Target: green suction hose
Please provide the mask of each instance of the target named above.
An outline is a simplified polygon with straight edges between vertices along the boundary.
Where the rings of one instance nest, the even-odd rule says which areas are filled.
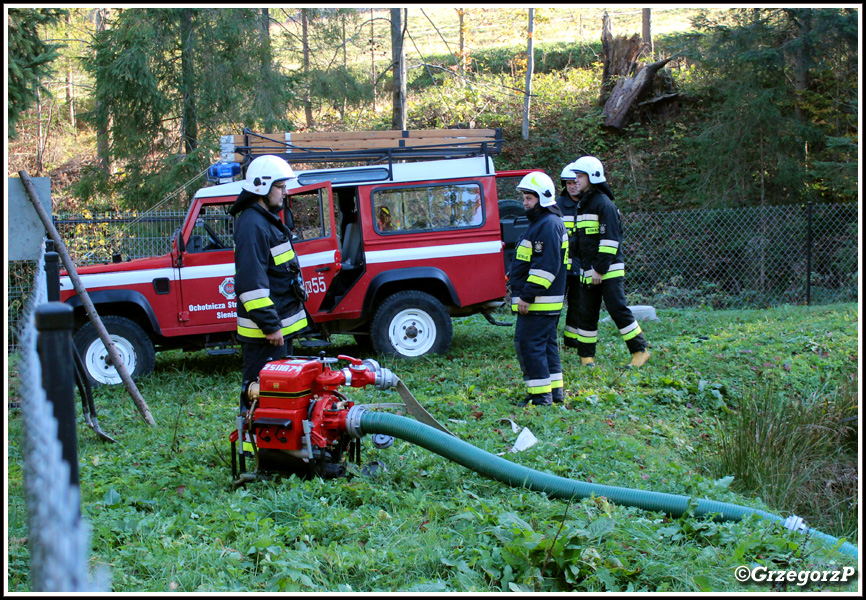
[[[392,414],[367,410],[361,407],[352,407],[347,418],[347,431],[356,438],[368,434],[385,434],[413,443],[483,475],[514,487],[524,487],[556,498],[579,499],[595,496],[603,496],[617,504],[668,514],[673,517],[681,517],[692,504],[696,516],[712,515],[718,521],[738,521],[752,514],[785,525],[783,518],[761,510],[705,499],[694,500],[685,496],[583,482],[537,471],[493,455],[442,431],[411,419]],[[852,544],[807,527],[803,532],[813,537],[819,538],[838,548],[842,553],[858,558],[858,548]]]

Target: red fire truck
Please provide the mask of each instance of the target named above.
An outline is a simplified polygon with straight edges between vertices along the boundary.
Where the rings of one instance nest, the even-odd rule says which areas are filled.
[[[295,170],[298,177],[287,200],[294,222],[291,227],[309,298],[306,307],[315,325],[305,344],[324,344],[335,333],[351,334],[380,354],[408,357],[447,352],[453,339],[451,318],[481,313],[497,324],[490,312],[503,304],[506,296],[506,276],[517,237],[527,224],[514,186],[530,170],[495,172],[491,156],[501,151],[501,130],[464,130],[257,135],[247,130],[240,136],[223,136],[223,162],[209,169],[215,184],[198,190],[182,226],[174,233],[171,251],[163,256],[79,268],[79,275],[132,377],[141,377],[153,370],[156,350],[177,349],[235,352],[236,298],[234,289],[233,222],[228,210],[240,192],[243,167],[258,155],[275,154],[294,164],[315,167]],[[74,307],[77,327],[74,340],[94,385],[121,382],[93,325],[88,320],[68,277],[61,277],[61,299]],[[352,166],[315,168],[317,163],[356,163]]]

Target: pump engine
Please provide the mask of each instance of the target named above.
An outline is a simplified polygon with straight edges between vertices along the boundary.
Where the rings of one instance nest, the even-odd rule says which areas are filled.
[[[397,386],[399,379],[390,371],[371,359],[361,360],[340,354],[337,359],[324,357],[289,357],[266,364],[257,381],[249,383],[242,392],[242,399],[235,430],[229,436],[232,454],[232,473],[236,486],[251,481],[264,473],[278,473],[329,478],[346,476],[346,461],[360,462],[360,439],[350,434],[347,418],[355,403],[338,390],[344,386],[360,388],[372,385],[383,391]],[[349,361],[349,366],[332,370],[331,365],[339,360]],[[378,446],[384,447],[390,444],[379,435]],[[247,472],[247,460],[254,460],[252,472]]]

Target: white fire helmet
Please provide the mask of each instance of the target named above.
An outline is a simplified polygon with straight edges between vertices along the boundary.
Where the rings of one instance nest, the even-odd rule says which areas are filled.
[[[572,181],[576,179],[576,175],[573,169],[575,163],[568,163],[563,169],[560,176],[560,180],[564,182],[567,181]]]
[[[539,204],[543,207],[553,206],[556,202],[555,197],[555,187],[553,182],[547,174],[539,171],[528,173],[523,177],[517,187],[518,191],[525,192],[532,192],[538,195],[539,199]]]
[[[580,158],[570,165],[571,170],[576,173],[582,172],[587,174],[590,183],[594,184],[606,181],[604,174],[603,166],[600,160],[593,156],[585,156]]]
[[[255,194],[265,196],[270,192],[272,184],[279,181],[297,178],[291,167],[284,159],[277,156],[269,155],[264,155],[253,160],[247,169],[246,177],[242,184],[242,189]]]

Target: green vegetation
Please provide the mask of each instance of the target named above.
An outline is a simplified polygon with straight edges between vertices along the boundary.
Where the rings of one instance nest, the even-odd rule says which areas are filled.
[[[640,30],[640,9],[564,8],[538,9],[534,31],[536,54],[529,141],[521,138],[528,16],[525,9],[409,9],[407,36],[408,128],[502,127],[505,143],[497,168],[539,167],[554,175],[577,156],[590,153],[601,157],[622,211],[855,201],[857,195],[858,85],[858,10],[850,8],[654,9],[654,58],[675,57],[657,76],[659,93],[679,94],[672,100],[639,108],[625,132],[605,130],[599,101],[602,72],[600,33],[603,12],[610,11],[614,36],[630,36]],[[54,84],[41,112],[20,113],[20,140],[11,151],[10,173],[27,166],[31,175],[52,174],[57,207],[147,209],[175,193],[180,209],[201,181],[194,178],[219,158],[219,136],[251,129],[365,130],[391,128],[390,26],[388,9],[269,9],[270,29],[262,28],[262,9],[71,9],[69,22],[44,29],[44,38],[67,41],[62,58],[53,63],[75,87]],[[72,104],[80,114],[74,123],[68,118]],[[101,18],[111,26],[100,30]]]
[[[850,557],[761,519],[726,524],[687,516],[679,519],[613,504],[601,497],[569,502],[497,483],[401,440],[380,451],[364,440],[363,463],[378,459],[388,468],[372,478],[355,470],[343,480],[273,479],[231,491],[227,438],[233,426],[240,380],[240,358],[171,352],[159,355],[155,373],[138,384],[158,424],[148,429],[122,387],[100,388],[95,393],[102,427],[120,443],[103,444],[81,423],[78,439],[83,513],[92,527],[92,564],[110,567],[114,592],[315,591],[319,592],[678,591],[856,591],[859,583],[740,584],[733,572],[741,564],[788,570],[826,570],[857,563]],[[436,418],[470,444],[532,468],[577,480],[702,497],[763,509],[785,517],[795,512],[817,530],[855,542],[859,528],[855,446],[845,444],[847,416],[857,409],[858,305],[842,305],[733,311],[659,311],[660,320],[640,323],[649,337],[652,359],[641,371],[624,370],[627,353],[612,324],[602,324],[596,370],[581,370],[575,353],[563,351],[568,403],[561,407],[519,409],[512,403],[523,393],[509,328],[492,327],[479,316],[455,320],[453,349],[446,356],[410,361],[385,361]],[[12,593],[29,590],[26,518],[21,481],[20,412],[9,414],[8,582]],[[529,428],[540,442],[522,453],[507,453],[517,436],[504,418]],[[346,392],[355,403],[394,401],[394,393],[352,389]],[[339,336],[329,355],[361,353],[350,338]]]

